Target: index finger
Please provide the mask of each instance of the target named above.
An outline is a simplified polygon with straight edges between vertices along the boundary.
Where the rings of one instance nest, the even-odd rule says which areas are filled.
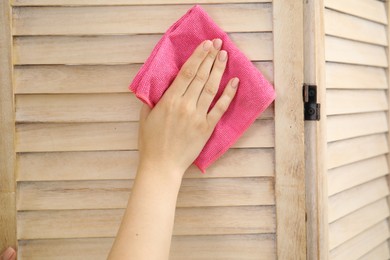
[[[200,43],[193,53],[183,65],[180,70],[178,74],[167,91],[166,95],[175,95],[182,96],[186,91],[191,82],[195,76],[201,64],[206,57],[210,50],[213,44],[211,40],[207,40]]]

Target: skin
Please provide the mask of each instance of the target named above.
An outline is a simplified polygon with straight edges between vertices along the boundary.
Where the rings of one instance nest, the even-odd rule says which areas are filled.
[[[15,260],[16,258],[16,253],[14,249],[10,247],[9,247],[0,255],[0,259],[3,260]]]
[[[136,177],[123,219],[110,253],[107,259],[124,259],[155,260],[168,259],[169,255],[175,212],[177,198],[184,173],[196,158],[210,137],[216,125],[229,106],[236,93],[239,81],[236,77],[229,81],[222,95],[212,109],[208,112],[211,103],[217,92],[228,59],[226,51],[220,49],[223,42],[219,39],[203,41],[182,67],[176,78],[156,106],[152,109],[144,105],[140,113],[139,146],[140,159]]]

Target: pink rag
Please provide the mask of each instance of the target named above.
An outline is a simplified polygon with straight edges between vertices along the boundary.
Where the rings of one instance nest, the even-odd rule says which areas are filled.
[[[196,5],[170,27],[156,45],[151,54],[135,77],[129,88],[140,99],[151,107],[157,103],[175,78],[184,62],[190,57],[194,49],[203,41],[209,39],[220,38],[223,42],[223,49],[227,51],[229,56],[226,68],[220,84],[218,92],[211,106],[212,107],[221,95],[225,86],[231,78],[238,77],[240,82],[236,96],[216,127],[208,141],[194,163],[204,173],[206,168],[227,151],[266,108],[271,104],[275,97],[275,93],[272,86],[251,62],[235,45],[224,31],[220,28],[216,24],[199,5]]]

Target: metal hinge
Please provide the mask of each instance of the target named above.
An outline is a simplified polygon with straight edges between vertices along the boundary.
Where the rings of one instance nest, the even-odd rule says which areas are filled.
[[[317,101],[317,86],[315,85],[310,85],[304,84],[303,87],[303,91],[304,111],[304,120],[308,120],[311,121],[316,120],[320,120],[320,105]]]

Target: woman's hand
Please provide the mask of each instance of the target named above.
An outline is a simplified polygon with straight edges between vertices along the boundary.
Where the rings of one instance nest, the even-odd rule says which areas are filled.
[[[208,40],[199,45],[191,56],[182,67],[176,78],[155,107],[151,110],[148,106],[144,105],[141,111],[139,135],[140,168],[144,167],[157,169],[162,167],[166,169],[183,174],[199,154],[211,135],[216,125],[230,104],[236,93],[239,79],[235,78],[230,80],[224,92],[210,112],[208,112],[210,105],[216,94],[227,63],[227,51],[221,50],[222,42],[219,38],[212,41]]]
[[[10,247],[8,247],[0,256],[0,260],[15,260],[16,258],[16,253],[14,249]]]

